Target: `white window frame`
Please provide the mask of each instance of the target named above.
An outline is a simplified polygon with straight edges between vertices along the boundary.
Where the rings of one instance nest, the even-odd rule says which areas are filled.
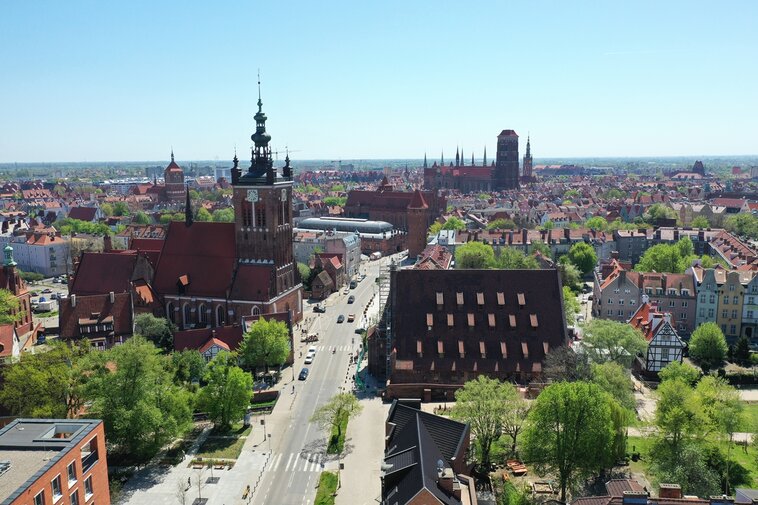
[[[57,503],[63,496],[63,490],[61,480],[61,474],[57,474],[51,481],[51,494],[53,503]],[[57,483],[57,494],[56,491],[56,481]]]

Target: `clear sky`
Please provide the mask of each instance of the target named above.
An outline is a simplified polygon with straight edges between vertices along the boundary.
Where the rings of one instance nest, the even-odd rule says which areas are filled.
[[[758,5],[757,1],[490,1],[469,2],[436,0],[330,1],[31,1],[3,1],[0,10],[0,162],[127,160],[166,160],[173,145],[177,160],[230,159],[236,144],[242,159],[248,158],[257,95],[256,72],[261,69],[264,109],[275,149],[288,145],[297,159],[421,158],[425,151],[436,160],[443,149],[448,160],[460,144],[469,160],[473,149],[479,158],[485,143],[492,158],[498,132],[514,128],[524,140],[530,132],[534,157],[710,155],[758,154]]]

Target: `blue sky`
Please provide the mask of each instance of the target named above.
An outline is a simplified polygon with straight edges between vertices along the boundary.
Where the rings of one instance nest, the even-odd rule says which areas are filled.
[[[0,162],[127,160],[166,160],[172,145],[178,160],[231,158],[235,144],[245,160],[254,124],[257,68],[261,69],[264,106],[274,148],[290,147],[298,159],[421,158],[426,150],[435,159],[443,148],[448,160],[460,144],[469,160],[473,149],[479,158],[485,143],[494,155],[496,136],[503,128],[515,129],[524,139],[530,132],[534,157],[710,155],[757,154],[755,120],[758,115],[758,2],[654,1],[616,2],[514,1],[470,2],[435,1],[169,2],[142,1],[114,2],[5,1],[0,9]]]

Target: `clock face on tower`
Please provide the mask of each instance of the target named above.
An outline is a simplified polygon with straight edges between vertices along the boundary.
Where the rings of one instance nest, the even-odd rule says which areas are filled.
[[[259,198],[258,191],[254,189],[251,189],[247,191],[247,200],[252,203],[258,202]]]

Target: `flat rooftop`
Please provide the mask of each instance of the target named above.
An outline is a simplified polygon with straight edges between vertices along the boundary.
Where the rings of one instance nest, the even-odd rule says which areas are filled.
[[[77,448],[80,443],[100,424],[101,420],[85,419],[17,419],[0,430],[0,505],[4,505],[11,502],[51,467],[72,450]]]

